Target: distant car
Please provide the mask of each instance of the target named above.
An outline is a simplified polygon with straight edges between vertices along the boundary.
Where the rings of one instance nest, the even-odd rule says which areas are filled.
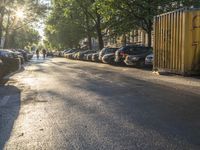
[[[67,52],[65,52],[64,57],[70,59],[74,59],[74,55],[78,52],[80,51],[77,49],[73,49]]]
[[[53,52],[49,51],[47,53],[47,57],[54,57]]]
[[[143,49],[146,49],[147,47],[139,45],[126,45],[128,46],[124,46],[119,49],[115,52],[115,62],[119,64],[122,63],[120,64],[124,63],[124,61],[127,55],[133,55],[131,54],[135,55],[137,53],[138,49],[139,51]]]
[[[88,53],[90,54],[85,54],[85,57],[87,61],[92,61],[92,57],[93,53]]]
[[[59,57],[61,57],[61,51],[55,51],[54,54],[54,56]]]
[[[109,53],[111,54],[107,54],[103,56],[102,61],[103,63],[110,64],[115,64],[114,58],[115,60],[115,54],[113,53]]]
[[[145,64],[145,60],[146,56],[147,56],[152,53],[152,48],[144,47],[136,47],[132,49],[131,49],[128,51],[124,61],[126,65],[133,66],[143,67]]]
[[[149,66],[153,66],[154,56],[155,55],[151,54],[147,56],[146,55],[145,61],[145,65]]]
[[[99,62],[99,55],[100,51],[96,52],[98,53],[93,53],[92,56],[92,61],[95,62]]]
[[[105,47],[107,48],[103,48],[99,53],[99,60],[102,61],[103,56],[107,54],[114,53],[115,53],[118,48],[111,48]]]
[[[85,51],[80,51],[77,55],[77,59],[80,60],[87,60],[87,56],[86,58],[87,54],[95,53],[97,51],[91,50],[87,50]]]
[[[60,51],[60,57],[64,57],[64,54],[72,49],[65,49],[67,50]]]

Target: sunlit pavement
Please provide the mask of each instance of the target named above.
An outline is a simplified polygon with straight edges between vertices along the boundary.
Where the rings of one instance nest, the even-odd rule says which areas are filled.
[[[36,150],[40,149],[53,150],[72,150],[76,149],[91,150],[99,149],[112,150],[140,150],[138,149],[147,150],[170,150],[175,149],[177,150],[200,149],[200,80],[193,78],[187,78],[176,76],[158,76],[151,73],[150,71],[131,68],[118,67],[100,64],[69,60],[61,58],[52,58],[38,60],[34,58],[25,68],[25,70],[11,77],[5,85],[0,85],[0,149],[17,150]]]

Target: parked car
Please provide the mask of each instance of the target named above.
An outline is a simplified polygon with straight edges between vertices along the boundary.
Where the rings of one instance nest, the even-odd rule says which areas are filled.
[[[73,49],[67,52],[65,52],[64,57],[70,59],[74,59],[74,54],[80,51],[77,49]]]
[[[16,51],[11,50],[13,51],[11,52],[14,52],[14,57],[16,58],[20,58],[21,62],[21,64],[24,64],[25,62],[25,60],[22,52]]]
[[[20,49],[15,50],[19,52],[22,54],[22,55],[25,61],[28,61],[29,59],[28,52],[25,52],[27,51]]]
[[[93,50],[87,50],[85,51],[80,51],[77,55],[77,59],[80,60],[87,60],[87,56],[86,58],[87,54],[90,54],[96,52]]]
[[[3,66],[3,62],[0,58],[0,68],[2,68]],[[1,70],[2,69],[0,69],[0,70]]]
[[[4,73],[4,69],[3,62],[0,58],[0,78],[3,77]]]
[[[0,58],[0,66],[3,66],[3,62]]]
[[[107,48],[103,48],[99,53],[99,60],[102,61],[103,56],[107,54],[114,53],[115,53],[118,48],[111,48],[105,47]]]
[[[129,65],[141,67],[145,65],[145,60],[146,56],[147,56],[152,53],[152,48],[145,47],[141,46],[142,47],[136,47],[132,49],[129,49],[129,51],[127,51],[127,56],[126,54],[125,59],[124,61],[126,65]]]
[[[59,56],[62,57],[64,57],[64,54],[72,49],[65,49],[67,50],[60,51],[60,52]]]
[[[96,53],[95,50],[93,53],[85,54],[86,56],[86,60],[88,61],[92,61],[92,55]]]
[[[114,62],[115,57],[115,53],[109,53],[111,54],[107,54],[103,56],[102,61],[103,63],[110,64],[115,64],[115,60]]]
[[[47,57],[54,57],[53,52],[49,51],[47,53]]]
[[[61,51],[55,51],[54,54],[54,56],[59,57],[61,57]]]
[[[33,58],[33,53],[28,51],[27,50],[27,54],[28,60],[29,60]]]
[[[92,61],[95,62],[99,62],[99,55],[100,51],[96,52],[98,53],[93,53],[92,56]]]
[[[148,47],[137,45],[126,45],[128,46],[124,46],[119,49],[115,52],[115,62],[119,64],[125,63],[124,62],[124,61],[127,55],[136,55],[138,53],[139,55],[140,51],[148,49],[146,48]]]
[[[2,61],[4,65],[5,71],[6,73],[17,70],[18,69],[21,67],[21,60],[18,56],[17,54],[10,50],[0,49],[0,58]]]
[[[0,49],[0,58],[14,58],[18,57],[18,55],[12,51],[10,50],[4,49]]]
[[[151,55],[147,55],[145,59],[145,65],[149,66],[153,66],[154,56],[153,54],[149,54]]]

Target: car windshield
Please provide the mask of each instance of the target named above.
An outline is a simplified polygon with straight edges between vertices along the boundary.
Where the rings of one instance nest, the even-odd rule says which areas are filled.
[[[149,51],[149,48],[145,47],[132,47],[130,48],[128,53],[131,55],[137,55],[145,53]]]
[[[114,48],[110,48],[105,51],[108,53],[113,53],[118,49]]]
[[[124,46],[120,48],[119,51],[122,51],[127,49],[126,46]]]

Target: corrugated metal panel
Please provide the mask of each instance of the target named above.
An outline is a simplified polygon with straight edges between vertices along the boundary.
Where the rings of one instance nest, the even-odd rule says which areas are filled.
[[[191,74],[196,73],[200,71],[200,10],[194,9],[196,10],[180,9],[181,10],[174,11],[170,13],[163,14],[154,18],[154,56],[155,54],[154,63],[154,69],[162,70],[167,71],[174,73],[187,74]]]

